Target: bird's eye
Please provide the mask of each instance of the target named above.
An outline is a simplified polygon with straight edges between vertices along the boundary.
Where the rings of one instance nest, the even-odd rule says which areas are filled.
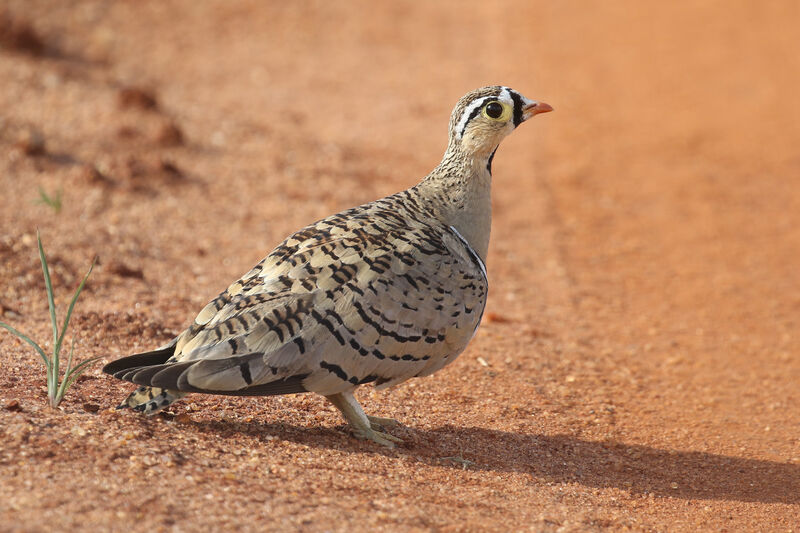
[[[494,101],[486,105],[484,109],[486,115],[493,119],[499,119],[503,115],[504,109],[502,105],[498,102]]]

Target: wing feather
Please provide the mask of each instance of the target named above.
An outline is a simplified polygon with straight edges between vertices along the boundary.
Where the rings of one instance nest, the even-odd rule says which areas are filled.
[[[144,354],[126,363],[114,362],[109,367],[133,382],[181,391],[235,394],[271,394],[306,391],[334,394],[373,380],[387,387],[415,376],[426,375],[449,363],[465,348],[479,322],[486,299],[487,279],[464,242],[445,227],[398,216],[383,200],[327,218],[292,235],[257,266],[204,307],[191,326],[176,339],[172,351]]]

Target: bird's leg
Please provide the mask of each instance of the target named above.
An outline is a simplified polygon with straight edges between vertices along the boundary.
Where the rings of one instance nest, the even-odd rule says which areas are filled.
[[[345,392],[326,396],[326,397],[342,414],[351,427],[356,438],[364,440],[370,440],[387,447],[394,448],[396,443],[401,443],[402,440],[389,434],[373,429],[373,419],[386,423],[386,421],[392,419],[383,419],[376,417],[368,417],[364,412],[362,408],[355,398],[352,392]]]

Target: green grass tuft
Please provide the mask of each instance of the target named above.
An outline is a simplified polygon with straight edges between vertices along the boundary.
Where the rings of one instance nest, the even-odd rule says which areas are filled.
[[[53,209],[56,214],[60,213],[62,206],[62,189],[57,189],[54,196],[50,196],[44,189],[45,188],[39,187],[39,198],[37,198],[36,203],[48,206]]]
[[[41,357],[47,371],[47,381],[48,397],[51,407],[56,408],[62,400],[66,391],[75,381],[78,377],[101,357],[96,357],[85,360],[73,367],[72,363],[73,359],[74,341],[73,337],[63,378],[60,376],[61,350],[64,339],[75,304],[88,279],[96,262],[95,259],[74,294],[67,310],[66,316],[60,331],[58,326],[52,286],[48,265],[39,233],[37,230],[37,238],[39,254],[45,282],[53,334],[53,351],[52,356],[48,356],[40,346],[30,338],[4,322],[0,321],[0,326],[6,329],[33,347]]]

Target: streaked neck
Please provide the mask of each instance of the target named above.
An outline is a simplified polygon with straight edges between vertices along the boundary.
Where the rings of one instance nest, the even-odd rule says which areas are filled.
[[[489,169],[491,154],[466,154],[450,146],[441,163],[418,186],[423,197],[429,198],[437,215],[445,225],[453,225],[485,262],[487,257],[491,227],[491,175]]]

